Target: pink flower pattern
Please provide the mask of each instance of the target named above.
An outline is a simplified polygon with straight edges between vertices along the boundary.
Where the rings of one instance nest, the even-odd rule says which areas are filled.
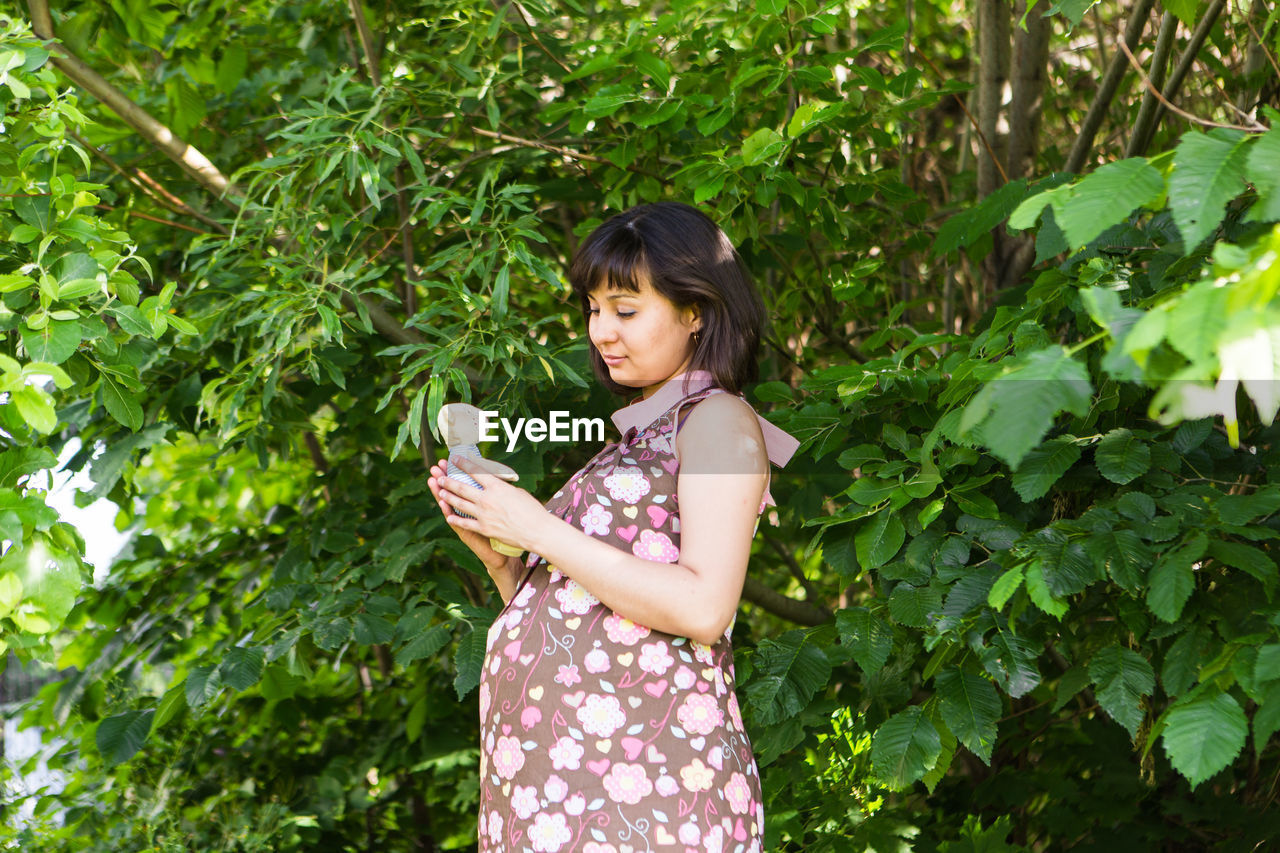
[[[679,557],[679,550],[665,533],[649,530],[643,530],[632,547],[632,551],[635,555],[644,559],[661,562],[672,563],[677,561]]]
[[[610,497],[614,500],[630,504],[635,504],[644,496],[650,492],[651,483],[636,466],[617,465],[603,481],[603,485],[608,489]]]
[[[544,853],[654,853],[673,849],[701,853],[763,853],[764,819],[759,774],[734,690],[733,654],[729,633],[710,646],[649,628],[609,609],[579,584],[534,554],[525,565],[533,571],[490,628],[479,693],[482,750],[478,848],[481,853],[526,849]],[[674,562],[680,557],[679,515],[675,500],[678,471],[672,451],[673,408],[626,443],[609,444],[547,503],[546,510],[621,550],[653,561]],[[718,391],[709,389],[686,398],[693,402]]]

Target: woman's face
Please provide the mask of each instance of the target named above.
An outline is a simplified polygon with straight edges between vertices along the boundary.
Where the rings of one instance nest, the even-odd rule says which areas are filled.
[[[702,325],[693,308],[679,309],[644,280],[638,292],[598,287],[589,293],[588,336],[608,366],[611,379],[621,385],[643,389],[646,398],[669,378],[687,369],[693,350],[692,334]]]

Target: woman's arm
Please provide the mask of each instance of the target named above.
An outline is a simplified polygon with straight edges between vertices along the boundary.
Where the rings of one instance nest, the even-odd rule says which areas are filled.
[[[681,550],[678,562],[669,564],[642,559],[589,535],[547,512],[523,491],[474,470],[468,470],[486,489],[482,492],[451,480],[445,484],[458,510],[477,517],[473,520],[450,515],[449,523],[501,539],[539,554],[617,613],[652,628],[713,645],[730,624],[739,602],[759,506],[766,485],[768,460],[755,414],[745,402],[728,394],[710,397],[698,404],[678,431],[677,452],[683,461],[677,487],[681,522]]]

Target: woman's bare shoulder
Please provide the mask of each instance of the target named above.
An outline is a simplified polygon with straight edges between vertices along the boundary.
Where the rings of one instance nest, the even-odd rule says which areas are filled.
[[[767,468],[767,453],[755,410],[743,398],[727,393],[711,394],[697,403],[688,414],[677,434],[677,449],[681,459],[687,462],[698,459],[744,462],[745,471],[759,471]]]

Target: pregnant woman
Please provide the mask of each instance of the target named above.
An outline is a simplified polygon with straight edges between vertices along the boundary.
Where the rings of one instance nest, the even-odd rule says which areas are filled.
[[[617,853],[625,851],[762,851],[764,829],[760,779],[736,698],[730,636],[759,516],[768,502],[769,461],[784,466],[798,442],[757,415],[739,393],[756,375],[756,356],[764,313],[761,299],[728,237],[707,216],[682,203],[657,203],[631,209],[603,223],[582,243],[569,275],[586,317],[593,369],[608,389],[642,396],[612,416],[623,438],[600,451],[546,503],[462,461],[484,490],[447,478],[439,463],[431,469],[430,487],[451,526],[487,567],[506,605],[491,626],[479,695],[481,744],[479,850]],[[530,552],[527,559],[509,558],[491,549],[490,536]]]

